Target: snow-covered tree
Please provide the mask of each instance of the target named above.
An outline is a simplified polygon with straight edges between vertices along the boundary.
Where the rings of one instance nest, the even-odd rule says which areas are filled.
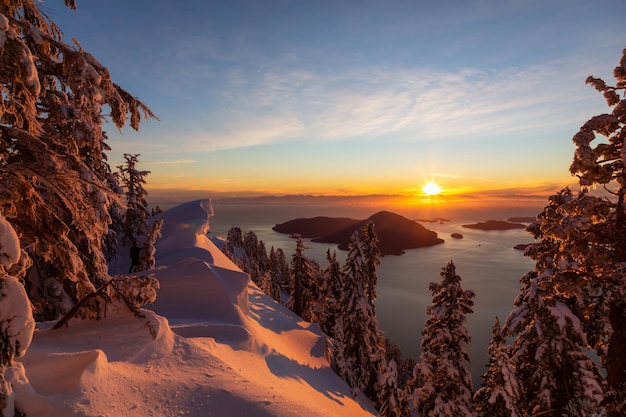
[[[290,272],[288,263],[284,252],[281,248],[275,249],[272,247],[270,251],[270,272],[272,279],[277,285],[278,296],[275,300],[281,302],[281,292],[283,291],[288,292],[290,280]]]
[[[280,293],[280,288],[276,279],[274,275],[272,275],[271,271],[266,271],[261,278],[261,282],[260,289],[266,294],[272,297],[275,301],[280,302],[281,298]]]
[[[330,254],[330,250],[327,250],[326,258],[328,264],[326,268],[322,271],[320,281],[320,297],[323,301],[322,311],[319,316],[317,321],[324,332],[330,337],[334,337],[334,327],[338,316],[341,312],[342,307],[340,303],[344,280],[340,265],[336,258],[336,253]]]
[[[313,280],[311,264],[309,260],[304,254],[305,246],[301,235],[295,233],[294,237],[296,240],[296,248],[291,263],[292,277],[289,298],[287,305],[293,312],[302,317],[306,310],[307,304],[310,298],[310,294],[307,294],[307,290]]]
[[[378,281],[377,272],[377,268],[380,264],[380,251],[377,244],[379,240],[375,231],[375,226],[373,222],[369,221],[363,228],[361,231],[362,235],[362,247],[365,266],[367,273],[367,285],[368,299],[373,308],[374,314],[376,314],[375,305],[377,281]]]
[[[25,252],[22,252],[16,232],[6,219],[0,213],[0,415],[14,415],[14,406],[12,400],[12,388],[5,376],[5,371],[12,363],[14,358],[22,356],[26,351],[31,343],[35,327],[35,322],[32,315],[32,308],[24,288],[18,279],[8,273],[14,265],[19,264],[20,259]]]
[[[155,245],[156,241],[161,235],[161,231],[163,224],[163,219],[156,219],[153,224],[143,245],[140,255],[140,260],[136,272],[150,270],[154,269],[156,261],[155,257],[156,249]]]
[[[396,362],[394,360],[388,361],[384,359],[379,363],[378,372],[377,387],[379,399],[379,417],[408,417],[410,414],[408,399],[406,395],[406,391],[401,388],[398,383],[398,374]]]
[[[110,261],[116,258],[118,242],[120,242],[124,227],[124,220],[125,210],[123,201],[124,191],[119,182],[119,172],[110,172],[107,176],[107,182],[112,191],[118,198],[112,198],[109,207],[109,213],[111,220],[107,234],[104,238],[103,249],[104,254],[107,260]]]
[[[461,278],[456,273],[456,267],[451,260],[441,273],[442,283],[430,283],[429,289],[432,293],[432,303],[426,310],[428,317],[422,334],[420,359],[414,369],[415,385],[412,408],[417,410],[421,417],[474,417],[472,397],[472,377],[468,368],[469,358],[467,347],[471,339],[466,327],[467,314],[472,313],[474,293],[461,287]]]
[[[514,362],[510,359],[510,347],[505,345],[506,340],[502,333],[500,323],[496,316],[492,332],[492,337],[488,349],[488,353],[490,357],[489,368],[483,376],[483,385],[474,395],[474,404],[478,417],[523,417],[519,409],[521,395]]]
[[[73,47],[63,42],[60,29],[38,7],[39,3],[32,0],[12,1],[2,0],[0,4],[0,152],[0,198],[3,212],[20,236],[22,245],[34,259],[35,273],[27,275],[27,289],[40,318],[45,307],[51,316],[58,315],[65,307],[57,305],[50,308],[45,289],[49,280],[56,280],[57,286],[74,301],[85,296],[108,279],[106,260],[103,254],[102,245],[111,221],[109,211],[113,193],[107,183],[107,176],[110,171],[105,153],[109,149],[102,126],[107,117],[102,113],[105,106],[110,119],[117,128],[122,128],[130,117],[130,125],[137,130],[141,119],[155,117],[148,108],[113,82],[108,71],[95,57],[83,50],[77,42]],[[74,0],[65,0],[68,7],[75,8]]]
[[[571,245],[587,244],[574,239],[555,240],[556,235],[564,236],[572,231],[567,219],[563,224],[562,208],[576,199],[568,189],[550,197],[550,204],[537,217],[537,222],[528,228],[537,237],[543,237],[540,242],[529,247],[526,252],[536,263],[535,269],[521,278],[522,288],[515,301],[515,307],[507,319],[503,330],[504,336],[516,339],[508,352],[516,365],[520,396],[518,408],[521,412],[531,414],[540,412],[553,417],[567,415],[566,411],[574,402],[585,401],[590,415],[601,413],[604,394],[604,383],[598,368],[588,355],[589,344],[584,329],[584,323],[598,304],[597,300],[568,289],[572,282],[580,277],[575,271],[578,267],[577,262],[571,256]],[[550,234],[543,234],[540,230],[551,230]]]
[[[229,229],[227,235],[225,248],[228,254],[235,254],[236,248],[243,248],[243,233],[240,227],[233,227]]]
[[[118,166],[120,181],[125,190],[126,204],[122,236],[122,243],[125,245],[133,242],[146,232],[147,226],[147,219],[151,216],[148,210],[147,193],[144,187],[146,180],[145,178],[151,171],[141,171],[137,169],[140,154],[124,154],[125,164]]]
[[[541,413],[548,416],[557,417],[566,415],[566,409],[572,402],[585,399],[596,405],[591,416],[601,411],[600,404],[603,399],[602,379],[596,364],[588,357],[586,349],[587,345],[581,322],[569,307],[573,301],[554,292],[554,271],[549,268],[540,273],[532,271],[522,278],[523,289],[515,302],[516,307],[509,316],[503,330],[505,336],[516,339],[510,351],[510,358],[516,365],[520,395],[519,409],[530,415]]]
[[[378,379],[378,366],[384,359],[384,341],[380,332],[372,307],[369,301],[367,289],[367,271],[365,266],[359,231],[354,231],[349,246],[349,251],[343,271],[343,287],[340,301],[341,313],[337,318],[334,328],[335,337],[332,348],[335,370],[356,392],[363,392],[370,398],[378,403],[379,397],[375,387]]]
[[[626,89],[626,49],[613,73],[616,79],[616,86],[610,86],[600,79],[588,76],[587,82],[603,94],[611,112],[590,118],[572,138],[576,148],[570,172],[578,177],[581,190],[576,196],[567,189],[552,197],[548,205],[529,229],[540,242],[530,247],[528,253],[538,264],[535,269],[538,279],[550,268],[549,278],[541,278],[540,282],[548,297],[565,304],[582,326],[586,343],[596,351],[606,372],[607,394],[604,402],[609,417],[623,416],[626,412],[626,284],[626,211],[625,207],[626,183],[626,101],[623,97]],[[540,301],[541,305],[551,307],[546,302]]]

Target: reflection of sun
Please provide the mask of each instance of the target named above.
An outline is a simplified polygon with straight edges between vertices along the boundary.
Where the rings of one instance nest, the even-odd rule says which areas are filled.
[[[423,186],[422,189],[423,193],[428,196],[432,196],[435,195],[440,194],[443,190],[439,185],[433,182],[429,182]]]

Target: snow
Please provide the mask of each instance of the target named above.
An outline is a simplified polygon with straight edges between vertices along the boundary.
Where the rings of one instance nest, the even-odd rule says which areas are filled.
[[[54,323],[39,323],[26,353],[5,373],[13,386],[15,403],[26,415],[56,417],[83,416],[131,417],[136,416],[369,416],[377,414],[370,402],[362,396],[353,398],[350,388],[331,370],[327,356],[327,340],[317,326],[304,321],[263,293],[218,248],[207,236],[210,202],[200,200],[184,204],[159,215],[164,221],[161,238],[156,245],[156,270],[146,272],[154,275],[162,284],[157,300],[144,311],[146,318],[140,319],[124,308],[111,313],[99,321],[70,320],[69,326],[56,330],[51,328]],[[111,264],[111,273],[126,270],[129,262],[120,260],[117,265]],[[148,324],[156,331],[156,339],[152,337]]]
[[[18,262],[20,257],[21,251],[18,237],[15,231],[8,221],[0,213],[0,264],[9,269],[14,264]]]

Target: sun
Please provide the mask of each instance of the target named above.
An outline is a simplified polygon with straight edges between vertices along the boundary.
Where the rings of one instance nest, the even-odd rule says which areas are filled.
[[[422,189],[423,193],[428,196],[432,196],[440,194],[443,190],[439,185],[433,182],[429,182],[423,186]]]

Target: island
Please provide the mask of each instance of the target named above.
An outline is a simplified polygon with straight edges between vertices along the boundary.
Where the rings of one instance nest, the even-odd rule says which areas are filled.
[[[381,256],[390,255],[401,255],[408,249],[426,247],[444,243],[444,240],[437,237],[437,233],[426,228],[418,223],[400,215],[386,211],[381,211],[364,220],[360,220],[344,218],[319,217],[304,219],[296,219],[274,226],[273,230],[280,233],[293,234],[299,234],[304,237],[311,238],[313,242],[338,244],[339,250],[347,250],[352,236],[355,231],[360,230],[370,221],[374,224],[376,233],[379,239],[378,246]]]
[[[494,230],[500,230],[521,229],[525,229],[528,227],[523,224],[506,221],[494,220],[489,220],[484,222],[480,222],[473,224],[462,225],[462,227],[474,229],[485,230],[489,231]]]
[[[452,233],[450,236],[455,239],[462,239],[465,237],[460,233]]]
[[[531,217],[522,216],[518,217],[512,217],[506,220],[510,221],[508,222],[521,223],[533,223],[536,221],[536,217]]]

